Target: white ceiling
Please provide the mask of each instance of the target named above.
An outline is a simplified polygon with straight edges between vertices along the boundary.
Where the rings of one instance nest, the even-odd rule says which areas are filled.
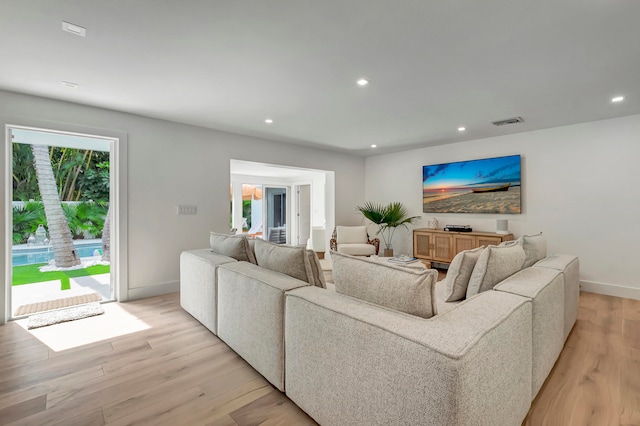
[[[394,0],[214,0],[159,1],[155,0],[0,0],[0,51],[3,57],[0,81],[2,89],[92,105],[260,137],[369,155],[420,146],[428,146],[640,113],[640,0]],[[86,39],[61,31],[63,20],[88,28]],[[521,115],[526,123],[498,128],[490,122]],[[371,85],[361,88],[354,83],[360,77],[370,78]],[[610,98],[621,93],[626,101],[612,105]],[[75,90],[61,85],[62,80],[80,84]],[[458,133],[458,126],[467,126],[467,132]],[[273,118],[274,124],[264,124],[265,118]]]

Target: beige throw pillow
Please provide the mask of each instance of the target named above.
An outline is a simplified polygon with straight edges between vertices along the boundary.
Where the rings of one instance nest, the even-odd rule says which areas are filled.
[[[321,266],[319,259],[315,251],[307,249],[307,253],[309,261],[314,282],[314,285],[322,288],[326,288],[326,282],[324,277],[324,273]]]
[[[233,258],[239,261],[246,261],[256,264],[256,260],[253,251],[250,247],[248,240],[245,235],[232,235],[210,232],[210,242],[211,250],[215,253]]]
[[[424,318],[429,318],[437,314],[437,306],[435,298],[435,285],[438,273],[434,270],[417,270],[379,263],[366,258],[351,256],[331,251],[333,266],[333,276],[336,292],[388,308]]]
[[[299,247],[276,244],[259,239],[256,239],[255,246],[255,255],[258,266],[288,275],[299,280],[315,285],[310,263],[305,247]]]
[[[525,254],[522,246],[518,244],[507,246],[496,246],[490,245],[481,254],[472,272],[467,289],[466,297],[468,298],[474,295],[491,289],[498,283],[517,272],[521,269],[525,258]]]
[[[522,268],[530,267],[540,260],[544,259],[547,254],[547,247],[545,239],[541,231],[539,234],[531,235],[523,235],[517,240],[523,247],[525,254],[525,260]]]
[[[455,256],[450,265],[445,280],[445,291],[444,296],[446,302],[452,302],[464,299],[466,295],[470,278],[474,268],[480,256],[484,249],[484,246],[470,250],[462,251]]]

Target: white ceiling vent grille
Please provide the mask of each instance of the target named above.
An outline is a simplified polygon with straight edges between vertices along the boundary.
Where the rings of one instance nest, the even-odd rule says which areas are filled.
[[[498,126],[502,126],[514,124],[519,123],[523,123],[524,119],[521,117],[514,117],[512,118],[506,119],[492,122],[493,125]]]

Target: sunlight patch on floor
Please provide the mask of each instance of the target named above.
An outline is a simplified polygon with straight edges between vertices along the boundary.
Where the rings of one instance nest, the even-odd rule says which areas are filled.
[[[27,318],[15,321],[22,327],[52,350],[57,352],[97,342],[104,340],[137,332],[151,328],[151,326],[125,310],[117,303],[104,303],[105,314],[31,330],[27,330]]]

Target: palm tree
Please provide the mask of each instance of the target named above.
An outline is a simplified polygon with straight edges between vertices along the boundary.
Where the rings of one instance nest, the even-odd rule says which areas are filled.
[[[49,148],[45,145],[32,145],[32,149],[39,189],[47,220],[49,235],[54,254],[55,265],[58,267],[72,267],[80,264],[80,260],[73,244],[71,233],[64,213],[62,209],[49,155]]]
[[[109,206],[102,233],[102,256],[101,260],[106,262],[110,262],[110,216],[111,204]]]

